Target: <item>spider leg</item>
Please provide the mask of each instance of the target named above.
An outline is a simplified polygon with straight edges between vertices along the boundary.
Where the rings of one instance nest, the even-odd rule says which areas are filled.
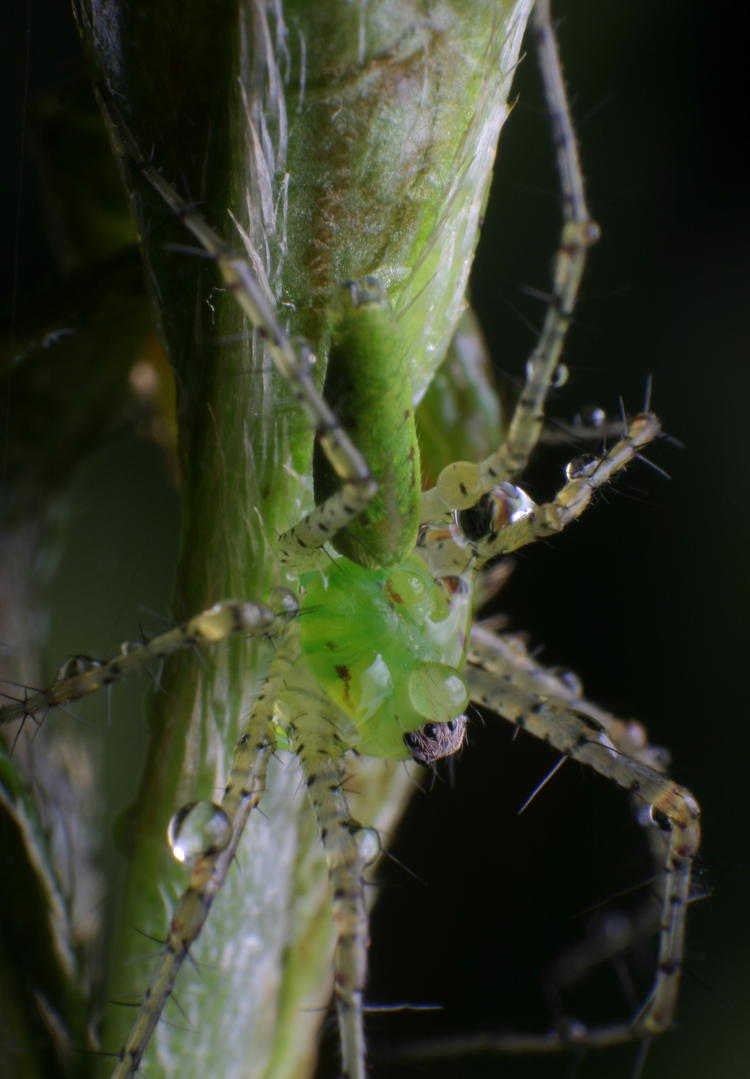
[[[278,372],[288,384],[294,397],[305,410],[316,431],[319,443],[341,483],[341,488],[318,505],[294,527],[281,535],[278,541],[278,560],[287,570],[296,572],[311,565],[311,552],[316,552],[360,513],[376,494],[378,486],[364,457],[354,444],[317,388],[312,378],[309,351],[304,345],[295,347],[277,318],[269,285],[246,257],[239,256],[210,225],[199,216],[144,156],[113,101],[106,102],[125,158],[132,163],[213,259],[224,283],[262,340]]]
[[[674,1011],[684,947],[686,910],[690,895],[691,868],[700,841],[699,808],[692,794],[639,759],[629,756],[616,745],[615,738],[625,745],[638,736],[612,722],[607,726],[565,700],[547,694],[551,685],[530,692],[530,685],[540,671],[530,659],[518,676],[506,668],[506,677],[498,681],[498,672],[504,663],[495,661],[493,671],[485,667],[480,652],[487,654],[486,642],[480,642],[479,652],[472,643],[466,674],[473,700],[549,744],[564,755],[589,766],[630,792],[649,807],[652,820],[669,831],[663,873],[657,968],[652,990],[638,1013],[631,1022],[610,1028],[593,1042],[602,1045],[661,1032],[669,1026]]]
[[[560,358],[578,295],[589,249],[599,236],[599,229],[591,217],[586,203],[582,170],[549,9],[549,0],[537,0],[530,24],[550,118],[562,194],[563,222],[553,272],[551,296],[538,342],[526,365],[525,383],[514,410],[507,434],[499,448],[481,462],[455,462],[443,469],[435,486],[423,494],[422,520],[438,520],[447,510],[464,508],[475,503],[495,486],[516,476],[523,471],[540,437],[544,420],[544,406],[551,386],[565,379],[567,372],[560,365]]]
[[[568,480],[551,502],[536,505],[521,489],[507,483],[495,489],[491,497],[496,504],[492,520],[485,521],[477,538],[466,537],[462,528],[448,523],[422,526],[418,547],[434,575],[442,578],[454,576],[460,577],[481,568],[491,560],[562,531],[581,516],[590,504],[595,491],[610,482],[614,475],[639,456],[642,450],[662,433],[659,421],[652,413],[643,413],[633,418],[620,440],[600,458],[589,456],[572,461],[566,469]],[[467,497],[462,508],[475,509],[475,503]]]
[[[333,896],[333,906],[336,941],[334,959],[334,996],[341,1040],[342,1074],[346,1079],[366,1079],[366,1054],[363,1021],[363,998],[367,977],[368,919],[363,878],[364,870],[380,852],[378,832],[364,827],[350,817],[344,787],[347,776],[343,755],[332,755],[330,745],[321,741],[311,729],[296,725],[292,728],[292,740],[305,776],[309,796],[315,812],[325,852]]]
[[[598,239],[599,229],[591,217],[586,202],[582,172],[560,60],[551,20],[549,0],[537,0],[530,25],[543,84],[547,109],[551,125],[562,194],[563,223],[560,244],[554,266],[552,291],[540,337],[527,365],[526,382],[512,418],[508,433],[500,449],[480,464],[483,493],[497,483],[519,474],[525,467],[541,433],[545,400],[556,377],[560,357],[576,302],[590,246]]]
[[[287,600],[280,614],[267,606],[247,601],[224,600],[144,644],[122,646],[121,653],[102,663],[78,656],[80,669],[69,677],[56,680],[47,688],[0,708],[0,726],[77,700],[124,677],[143,672],[153,663],[184,649],[213,644],[235,634],[276,637],[283,633],[293,610]]]
[[[472,627],[468,662],[490,674],[499,682],[509,682],[531,699],[542,697],[554,700],[579,715],[588,717],[617,752],[637,760],[660,773],[664,773],[669,762],[669,755],[662,747],[651,745],[643,725],[636,720],[617,717],[585,697],[581,683],[571,672],[556,671],[542,665],[529,653],[523,640],[508,634],[493,633],[480,625]],[[638,915],[631,916],[626,927],[620,925],[614,937],[599,933],[584,943],[579,941],[556,960],[550,973],[552,981],[559,986],[576,983],[590,970],[623,952],[629,940],[641,939],[656,928],[653,906],[650,902]],[[668,843],[663,832],[657,828],[648,828],[648,837],[653,865],[661,871],[665,863]]]
[[[581,715],[585,715],[600,726],[615,749],[621,753],[638,760],[658,772],[663,772],[668,762],[668,755],[664,749],[650,744],[645,729],[636,719],[620,719],[584,697],[583,688],[578,679],[569,672],[562,673],[541,665],[529,652],[523,640],[511,634],[498,634],[485,629],[481,623],[472,627],[467,661],[475,667],[479,667],[499,681],[508,681],[530,696],[550,698]]]
[[[508,553],[535,541],[558,533],[580,517],[589,505],[596,490],[610,482],[614,475],[635,459],[646,446],[660,435],[661,429],[658,419],[652,413],[642,413],[632,420],[622,438],[601,458],[587,457],[571,463],[567,468],[568,481],[560,490],[553,501],[536,506],[529,512],[523,512],[496,531],[492,531],[476,543],[476,565],[482,567],[489,559]]]
[[[282,641],[270,666],[268,674],[236,746],[220,806],[228,825],[226,842],[218,846],[209,846],[191,859],[191,878],[172,915],[163,949],[112,1075],[112,1079],[131,1079],[138,1071],[145,1050],[173,989],[177,974],[204,925],[214,900],[225,880],[251,812],[258,804],[264,792],[266,772],[274,747],[271,724],[275,703],[288,670],[298,653],[298,636],[292,629]]]

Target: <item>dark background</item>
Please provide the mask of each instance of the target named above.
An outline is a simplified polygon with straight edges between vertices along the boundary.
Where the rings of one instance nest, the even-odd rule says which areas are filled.
[[[744,417],[748,395],[746,314],[748,217],[742,38],[726,7],[610,0],[603,4],[559,3],[561,47],[578,127],[592,210],[602,226],[566,360],[572,376],[551,406],[563,418],[592,401],[615,413],[620,395],[631,411],[640,408],[648,375],[653,376],[653,406],[678,444],[661,443],[650,455],[672,478],[667,479],[638,463],[569,534],[522,554],[503,600],[513,628],[529,630],[546,663],[568,665],[581,675],[591,698],[646,723],[655,742],[670,746],[675,776],[694,791],[704,806],[705,838],[698,888],[713,894],[691,909],[684,984],[676,1030],[653,1046],[643,1075],[740,1079],[750,1068],[748,895],[750,872],[745,799],[750,752],[745,682],[748,493]],[[624,797],[569,763],[519,820],[516,810],[556,759],[495,721],[475,725],[471,745],[454,770],[416,800],[395,852],[419,879],[389,863],[374,927],[372,1000],[441,1001],[438,1029],[545,1028],[551,1021],[540,972],[576,935],[583,909],[647,878],[649,870]],[[55,589],[51,659],[132,624],[134,604],[167,609],[173,552],[172,509],[163,493],[131,480],[133,447],[127,449],[128,468],[92,463],[77,476],[75,508]],[[555,240],[557,204],[544,114],[530,56],[519,72],[520,101],[508,124],[473,288],[499,370],[517,378],[534,336],[519,314],[537,325],[541,306],[523,294],[524,285],[544,288]],[[54,86],[78,70],[75,38],[65,4],[21,4],[7,41],[3,181],[3,293],[26,295],[52,273],[17,119],[27,76],[34,87]],[[568,1076],[629,1076],[635,1055],[632,1048],[572,1060],[494,1060],[397,1070],[388,1055],[400,1028],[394,1019],[372,1018],[373,1075]],[[621,972],[609,966],[589,988],[565,1002],[582,1019],[604,1021],[628,1014]],[[561,460],[552,456],[531,477],[531,494],[548,495],[559,482]],[[126,540],[131,562],[114,553],[103,522]],[[81,592],[106,594],[105,610],[83,611]],[[637,982],[643,966],[631,955],[626,966]]]

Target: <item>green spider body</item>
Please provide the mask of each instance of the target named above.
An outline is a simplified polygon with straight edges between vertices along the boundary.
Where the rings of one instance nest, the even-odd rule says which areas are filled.
[[[327,569],[302,575],[301,582],[305,594],[300,613],[301,659],[288,681],[291,688],[285,697],[295,696],[296,685],[307,687],[309,677],[336,707],[336,723],[344,743],[367,755],[392,759],[406,758],[411,754],[403,737],[428,723],[449,723],[460,717],[468,702],[468,692],[458,669],[463,665],[471,607],[468,589],[459,589],[450,599],[415,554],[399,565],[386,570],[367,570],[346,559],[336,559]]]

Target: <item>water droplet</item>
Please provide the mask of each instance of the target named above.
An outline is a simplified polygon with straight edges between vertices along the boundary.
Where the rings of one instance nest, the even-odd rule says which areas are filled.
[[[364,866],[370,865],[379,857],[382,848],[379,834],[375,829],[368,827],[360,826],[353,833],[353,838],[359,854]]]
[[[561,363],[556,368],[552,376],[551,385],[554,388],[560,388],[568,381],[569,375],[569,370],[567,366]]]
[[[121,641],[119,648],[119,654],[123,656],[129,655],[142,649],[145,646],[143,641]]]
[[[583,478],[592,474],[599,465],[599,460],[596,456],[590,455],[582,455],[575,458],[568,463],[565,468],[565,475],[568,481]]]
[[[526,362],[525,369],[525,377],[527,382],[532,382],[538,377],[543,363],[538,357],[534,358],[532,357]]]
[[[651,822],[661,830],[666,832],[671,831],[672,826],[671,822],[664,812],[659,809],[652,803],[649,807],[649,814]]]
[[[582,683],[578,675],[573,671],[569,669],[561,669],[554,671],[560,680],[574,697],[579,698],[583,696],[583,688]]]
[[[295,335],[292,339],[292,345],[298,360],[299,366],[303,373],[307,374],[311,373],[317,363],[317,358],[306,339]],[[294,311],[294,305],[289,304],[289,307]]]
[[[578,427],[598,429],[603,427],[606,422],[606,412],[600,407],[593,404],[589,404],[580,409],[573,418],[573,424]]]
[[[502,527],[507,523],[513,523],[533,513],[537,505],[523,489],[507,481],[505,481],[493,489],[492,495],[498,502],[502,499],[505,504],[504,514],[497,514],[498,527]]]
[[[57,680],[62,681],[67,680],[86,673],[94,669],[103,665],[101,661],[82,654],[77,654],[66,660],[59,668],[57,674]]]
[[[280,587],[275,587],[270,591],[269,607],[280,616],[290,620],[298,615],[299,609],[299,600],[295,593],[286,588]]]
[[[629,917],[621,911],[600,913],[591,918],[587,925],[587,936],[603,943],[607,950],[605,954],[616,954],[625,949],[633,937],[633,926]]]
[[[170,820],[167,831],[168,842],[173,855],[177,861],[190,865],[206,855],[217,853],[226,847],[231,837],[232,831],[230,821],[221,806],[209,801],[190,802],[177,810]]]
[[[261,937],[253,933],[247,933],[242,938],[242,946],[248,955],[256,955],[262,953],[263,943]]]

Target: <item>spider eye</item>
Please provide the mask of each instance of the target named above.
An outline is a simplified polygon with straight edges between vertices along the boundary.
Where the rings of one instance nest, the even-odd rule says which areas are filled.
[[[443,723],[429,722],[418,729],[404,734],[403,740],[413,759],[418,763],[424,765],[432,765],[435,761],[451,755],[459,750],[463,744],[466,727],[466,716],[459,716]]]

